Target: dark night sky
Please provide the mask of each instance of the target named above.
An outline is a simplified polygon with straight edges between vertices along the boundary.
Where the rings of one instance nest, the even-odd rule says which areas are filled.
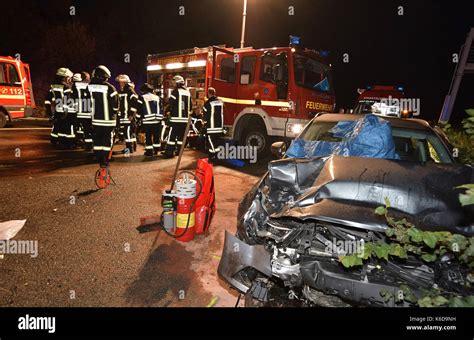
[[[357,97],[356,89],[371,84],[404,84],[407,96],[421,99],[422,116],[427,119],[437,118],[449,86],[454,68],[452,54],[458,52],[471,26],[474,26],[474,1],[380,0],[249,0],[246,39],[246,46],[262,47],[287,46],[289,34],[302,36],[304,45],[311,48],[329,50],[334,69],[337,101],[338,107],[352,107]],[[38,52],[46,39],[51,40],[44,32],[53,27],[71,22],[79,22],[87,28],[96,44],[89,70],[100,63],[108,64],[114,73],[129,73],[137,84],[145,80],[145,62],[147,54],[198,46],[202,47],[217,44],[239,46],[243,0],[93,1],[28,1],[3,2],[0,24],[0,55],[13,55],[20,52],[23,60],[31,64],[33,80],[44,77],[47,69],[44,53]],[[463,108],[474,106],[474,75],[463,81],[455,114],[459,117]],[[77,72],[81,61],[72,60],[70,65],[64,65]],[[123,62],[123,53],[131,53],[131,65]],[[350,62],[346,65],[342,61],[342,53],[350,53]],[[57,55],[61,47],[46,49],[47,54]],[[76,16],[69,16],[70,5],[76,6]],[[185,16],[179,16],[177,8],[185,5]],[[397,15],[397,6],[404,6],[404,16]],[[294,5],[295,15],[289,17],[287,8]]]

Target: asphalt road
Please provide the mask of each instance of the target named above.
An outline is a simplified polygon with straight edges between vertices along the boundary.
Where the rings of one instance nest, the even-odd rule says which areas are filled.
[[[47,122],[16,123],[11,127],[0,130],[0,221],[27,219],[26,224],[14,239],[38,241],[38,256],[34,258],[27,254],[5,254],[0,261],[0,306],[208,306],[234,306],[238,295],[218,278],[216,272],[223,244],[224,229],[234,232],[238,201],[266,169],[266,161],[241,170],[218,165],[214,167],[215,175],[217,211],[208,234],[197,236],[194,241],[187,243],[177,242],[158,230],[139,233],[140,217],[160,215],[160,192],[169,186],[176,160],[162,159],[144,160],[142,145],[132,157],[117,156],[111,164],[111,172],[116,183],[103,190],[96,190],[93,176],[98,167],[91,154],[82,150],[66,151],[55,149],[50,144]],[[193,150],[185,150],[181,168],[194,169],[197,159],[206,155]],[[118,145],[114,150],[119,150],[124,146]]]

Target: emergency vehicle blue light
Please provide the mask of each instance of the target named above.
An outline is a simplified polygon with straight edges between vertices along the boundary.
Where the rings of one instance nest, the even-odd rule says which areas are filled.
[[[299,46],[301,43],[301,37],[295,36],[290,35],[290,45],[293,46]]]
[[[321,56],[325,58],[329,56],[330,52],[327,50],[321,50],[320,53]]]
[[[367,91],[368,90],[372,90],[372,86],[371,85],[367,85],[369,86],[366,86]]]
[[[403,92],[404,91],[404,87],[403,86],[399,86],[398,85],[397,90]]]

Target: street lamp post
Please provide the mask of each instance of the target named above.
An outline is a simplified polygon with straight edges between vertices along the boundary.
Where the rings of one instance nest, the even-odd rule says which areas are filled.
[[[244,0],[243,13],[242,26],[241,39],[240,44],[240,48],[242,48],[244,47],[245,35],[246,15],[247,9],[247,0]]]

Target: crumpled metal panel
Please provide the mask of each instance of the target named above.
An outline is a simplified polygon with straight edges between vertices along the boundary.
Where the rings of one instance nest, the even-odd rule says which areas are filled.
[[[367,158],[349,157],[334,155],[326,158],[300,159],[283,159],[269,164],[269,176],[266,182],[268,186],[268,198],[272,204],[272,218],[291,217],[305,220],[310,218],[373,230],[382,230],[386,228],[385,218],[375,214],[374,210],[377,206],[384,205],[384,197],[388,198],[392,208],[389,212],[395,217],[400,218],[404,217],[421,229],[450,231],[467,235],[474,235],[474,206],[461,207],[458,198],[461,189],[453,189],[461,184],[474,183],[474,171],[472,167],[458,164],[420,163]]]
[[[248,245],[226,231],[224,247],[218,269],[218,274],[224,279],[243,293],[246,293],[249,288],[233,276],[239,272],[247,267],[251,267],[268,276],[272,276],[271,265],[271,254],[265,250],[264,245]]]

